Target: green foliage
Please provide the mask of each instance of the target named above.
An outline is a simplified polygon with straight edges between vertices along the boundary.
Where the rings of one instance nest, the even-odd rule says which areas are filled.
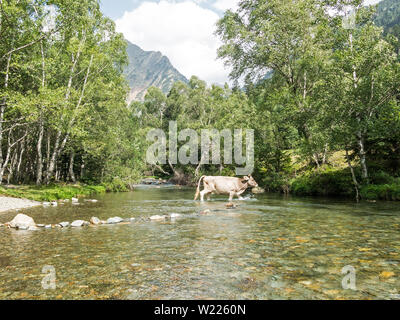
[[[390,184],[374,185],[368,185],[362,187],[360,192],[363,199],[370,200],[381,200],[400,201],[400,180],[397,179],[395,183]]]
[[[106,192],[106,188],[104,186],[100,186],[82,185],[77,184],[75,185],[53,185],[36,187],[32,186],[20,186],[16,188],[6,188],[0,187],[0,194],[9,196],[29,199],[37,201],[53,201],[63,199],[70,199],[74,197],[87,196]]]
[[[291,190],[294,194],[301,195],[312,195],[335,196],[339,195],[344,196],[352,196],[354,193],[354,188],[352,184],[350,173],[348,169],[339,170],[328,167],[324,167],[317,171],[309,172],[291,180]]]

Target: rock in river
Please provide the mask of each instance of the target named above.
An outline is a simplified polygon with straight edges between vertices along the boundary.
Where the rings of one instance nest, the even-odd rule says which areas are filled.
[[[100,219],[96,217],[92,217],[90,220],[90,223],[94,225],[98,225],[101,224],[101,223]]]
[[[62,222],[58,224],[60,225],[60,226],[64,228],[68,227],[70,224],[69,222]]]
[[[31,226],[36,226],[35,222],[34,222],[33,218],[30,217],[24,214],[19,214],[15,216],[13,220],[8,223],[8,225],[12,228],[24,229],[25,230],[29,228]]]
[[[122,218],[118,217],[115,217],[107,219],[107,224],[115,224],[120,223],[124,220]]]
[[[155,221],[160,220],[165,220],[166,216],[154,215],[156,216],[151,216],[150,219],[151,220]]]
[[[176,213],[172,213],[170,216],[171,219],[175,219],[180,217],[183,215]]]
[[[236,205],[234,203],[230,202],[226,204],[225,203],[226,208],[231,209],[235,209],[236,207]]]
[[[80,227],[84,226],[88,224],[86,221],[81,220],[77,220],[75,222],[74,220],[71,224],[71,227]]]

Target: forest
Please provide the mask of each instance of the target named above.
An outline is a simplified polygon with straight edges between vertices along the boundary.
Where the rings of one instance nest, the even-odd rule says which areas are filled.
[[[202,174],[234,175],[234,165],[146,165],[145,156],[149,143],[145,137],[151,128],[167,129],[169,121],[177,121],[179,129],[190,128],[198,131],[209,128],[222,129],[250,128],[255,130],[255,178],[266,191],[306,195],[342,196],[370,200],[400,200],[400,126],[399,99],[400,78],[398,18],[399,7],[395,1],[387,0],[377,7],[363,7],[360,0],[241,0],[237,12],[227,11],[216,26],[216,32],[223,44],[218,51],[218,56],[230,69],[234,87],[209,85],[194,75],[188,83],[176,82],[168,95],[153,87],[149,89],[143,101],[126,104],[128,87],[122,71],[127,62],[126,43],[122,35],[116,32],[114,22],[101,14],[97,0],[68,1],[58,0],[12,1],[0,0],[0,183],[47,185],[57,183],[104,184],[110,190],[124,190],[145,176],[155,176],[170,179],[175,183],[193,185]],[[350,6],[355,12],[353,24],[344,23],[343,15]]]

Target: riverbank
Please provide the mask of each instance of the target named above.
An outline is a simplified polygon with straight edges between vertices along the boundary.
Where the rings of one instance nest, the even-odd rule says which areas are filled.
[[[290,193],[300,196],[338,196],[347,198],[351,198],[355,197],[355,190],[350,171],[348,168],[343,169],[339,169],[328,167],[318,170],[301,174],[297,177],[292,179],[289,187]],[[361,199],[366,200],[400,201],[400,179],[381,171],[370,175],[370,183],[360,186],[359,190]],[[358,168],[356,168],[356,174],[359,182],[361,180]]]
[[[7,197],[7,199],[14,198],[21,198],[18,200],[26,200],[27,205],[33,201],[35,202],[42,201],[55,201],[65,199],[69,199],[96,194],[107,192],[107,187],[102,185],[85,185],[75,184],[73,185],[61,185],[39,186],[26,185],[18,186],[0,186],[0,196]],[[0,204],[0,210],[4,207],[2,202]],[[10,200],[7,202],[11,203],[14,202]]]

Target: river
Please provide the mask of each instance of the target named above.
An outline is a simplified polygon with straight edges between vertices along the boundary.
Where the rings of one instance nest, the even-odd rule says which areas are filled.
[[[56,223],[80,219],[89,220],[93,215],[105,220],[110,217],[137,218],[132,223],[34,231],[22,231],[0,228],[0,299],[274,299],[400,299],[400,204],[385,202],[357,204],[348,200],[317,198],[301,198],[267,194],[247,196],[245,201],[235,201],[239,206],[235,209],[226,209],[226,197],[218,196],[208,203],[193,202],[194,190],[189,188],[169,187],[142,187],[130,193],[111,193],[95,197],[97,203],[83,202],[78,206],[68,204],[45,208],[39,207],[20,211],[35,218],[36,223]],[[45,265],[55,272],[55,289],[43,287]],[[150,216],[180,213],[181,218],[159,222],[144,220]],[[343,287],[342,282],[348,283],[350,274],[341,271],[354,270],[354,288]],[[15,213],[0,214],[0,222],[10,221]],[[210,215],[198,215],[205,209],[212,211]]]

